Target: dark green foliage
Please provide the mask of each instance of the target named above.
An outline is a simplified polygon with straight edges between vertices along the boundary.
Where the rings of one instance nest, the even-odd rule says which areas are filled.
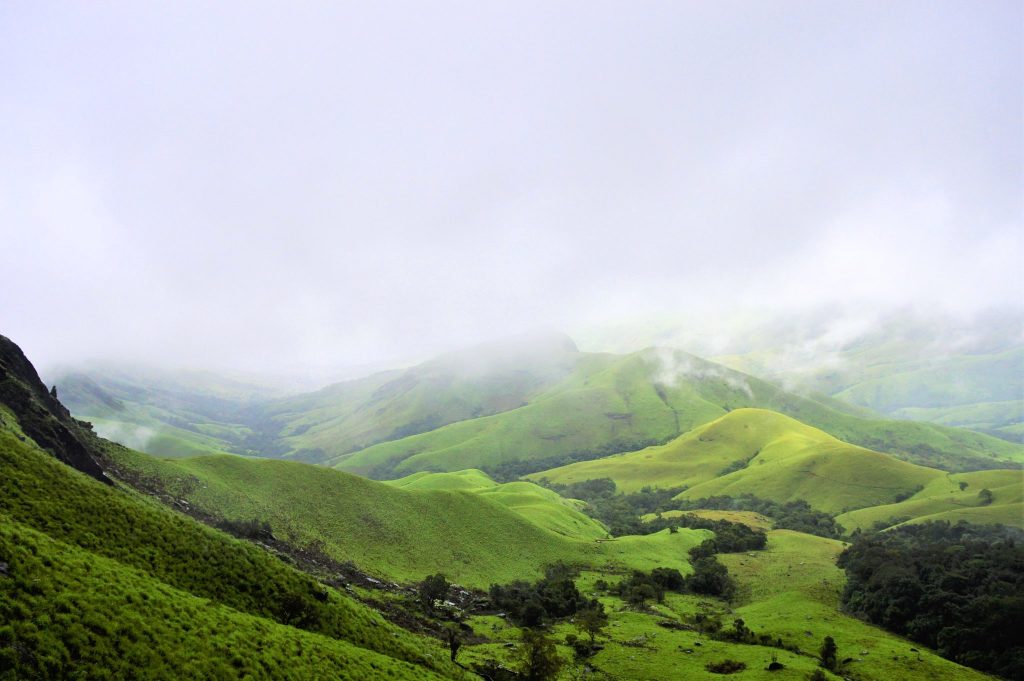
[[[537,630],[529,629],[523,629],[521,633],[522,639],[516,653],[519,664],[518,669],[522,679],[526,681],[549,681],[555,679],[565,663],[558,655],[553,641],[543,633]]]
[[[1012,528],[936,522],[899,527],[882,533],[860,535],[838,560],[847,573],[847,584],[842,597],[847,611],[931,647],[951,660],[1010,678],[1024,678],[1024,648],[1018,635],[1024,618],[1024,531]]]
[[[843,532],[843,528],[837,524],[834,519],[826,513],[812,509],[806,501],[802,500],[780,503],[747,494],[734,497],[726,496],[716,496],[695,500],[678,500],[675,506],[681,510],[709,509],[754,511],[771,518],[775,527],[779,529],[789,529],[828,538],[839,538]]]
[[[715,535],[713,539],[709,539],[702,542],[700,550],[708,554],[741,552],[765,549],[767,542],[767,536],[765,532],[750,527],[744,524],[729,521],[704,518],[690,514],[685,514],[676,518],[656,520],[650,524],[663,525],[669,523],[677,523],[683,527],[691,529],[705,529],[713,531]],[[696,549],[691,549],[691,554]]]
[[[674,580],[664,572],[665,568],[656,568],[657,578],[654,573],[646,574],[640,571],[633,571],[629,577],[618,582],[612,589],[614,593],[631,605],[643,608],[648,600],[655,599],[661,603],[667,590],[663,583]],[[682,591],[683,584],[679,584],[675,590]],[[680,583],[682,579],[677,570],[671,570],[680,576]]]
[[[746,664],[742,662],[728,659],[717,662],[706,664],[705,668],[710,672],[720,674],[731,674],[746,670]]]
[[[819,658],[821,666],[829,670],[834,672],[838,670],[838,651],[837,646],[834,640],[831,636],[826,636],[823,640],[819,653]]]
[[[558,563],[545,569],[545,577],[532,584],[519,580],[506,585],[491,585],[489,592],[490,599],[495,608],[505,611],[510,621],[525,627],[535,627],[547,620],[568,617],[585,608],[592,608],[601,606],[596,600],[589,600],[579,592],[572,578],[577,574],[573,569],[563,563]]]
[[[596,601],[594,601],[585,608],[579,611],[574,618],[574,624],[580,631],[588,636],[591,648],[593,647],[597,636],[605,630],[609,622],[608,616],[604,609],[603,605]]]
[[[654,525],[641,521],[642,515],[674,509],[673,498],[686,488],[681,487],[664,489],[645,487],[639,491],[631,494],[616,494],[616,485],[611,479],[603,478],[565,485],[541,481],[545,485],[567,498],[584,500],[588,505],[586,511],[590,516],[604,523],[614,536],[650,534],[664,529],[668,524]]]
[[[719,597],[730,601],[735,595],[736,589],[735,582],[728,572],[727,568],[713,556],[703,556],[693,560],[693,573],[686,578],[686,590],[695,593]]]
[[[910,498],[916,494],[924,489],[924,486],[920,484],[911,489],[903,491],[899,493],[894,496],[894,502],[897,503],[904,501]]]
[[[418,597],[423,608],[428,611],[432,611],[434,606],[434,602],[438,600],[445,600],[449,593],[451,586],[443,574],[438,574],[427,576],[418,586]]]
[[[819,669],[815,669],[808,677],[808,681],[828,681],[828,677]]]
[[[993,504],[994,496],[990,489],[985,488],[980,491],[978,495],[979,501],[982,506]]]

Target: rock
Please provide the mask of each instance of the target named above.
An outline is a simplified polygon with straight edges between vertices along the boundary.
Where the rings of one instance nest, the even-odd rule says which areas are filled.
[[[7,577],[9,576],[9,567],[8,563],[4,562],[0,562],[0,576]]]

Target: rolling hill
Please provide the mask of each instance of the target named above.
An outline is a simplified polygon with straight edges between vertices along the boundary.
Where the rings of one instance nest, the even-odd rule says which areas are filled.
[[[626,355],[578,352],[566,336],[552,336],[501,343],[450,354],[417,366],[337,384],[317,392],[280,399],[238,400],[225,388],[215,387],[191,398],[176,389],[147,394],[140,386],[96,377],[88,391],[81,376],[57,387],[70,396],[75,413],[95,420],[102,433],[161,456],[214,454],[223,451],[317,462],[382,480],[421,471],[454,471],[474,466],[507,478],[577,460],[584,460],[664,442],[740,407],[757,407],[784,413],[843,440],[917,463],[954,471],[1007,467],[1024,462],[1024,447],[967,430],[922,423],[881,419],[868,411],[831,398],[801,396],[764,381],[679,351],[654,348]]]
[[[842,442],[826,433],[775,412],[757,409],[737,409],[664,445],[532,474],[531,478],[563,484],[598,478],[611,478],[620,490],[631,493],[645,486],[675,487],[688,486],[681,498],[695,499],[719,495],[737,496],[746,493],[781,502],[803,499],[820,509],[830,512],[891,502],[896,495],[913,493],[916,487],[944,474],[940,471],[915,465],[869,450]]]
[[[289,461],[250,459],[227,455],[164,462],[123,449],[111,453],[118,466],[159,484],[169,495],[204,513],[237,521],[256,520],[268,522],[276,535],[298,547],[320,542],[326,554],[339,561],[350,561],[381,579],[414,581],[439,571],[464,585],[486,588],[490,583],[532,578],[542,573],[543,566],[561,560],[595,566],[618,565],[623,568],[667,564],[686,571],[686,549],[699,543],[706,534],[700,531],[661,534],[604,542],[594,541],[607,536],[607,530],[554,493],[529,483],[498,485],[479,474],[455,475],[445,481],[406,480],[391,484],[373,481],[340,471]],[[462,487],[466,477],[478,479],[479,486]]]
[[[18,347],[0,335],[0,672],[8,678],[131,678],[144,671],[148,679],[196,678],[223,679],[244,677],[311,678],[322,675],[352,680],[387,674],[397,678],[463,678],[462,671],[446,662],[436,643],[388,624],[379,614],[248,543],[241,542],[115,484],[97,467],[107,445],[70,417],[44,387]]]
[[[522,474],[574,460],[584,460],[665,441],[741,407],[758,407],[786,414],[849,442],[888,453],[908,461],[953,470],[1006,467],[1024,462],[1023,447],[970,431],[912,422],[865,418],[862,413],[828,400],[816,400],[786,392],[774,385],[683,353],[653,349],[629,355],[582,355],[574,373],[562,383],[542,393],[522,407],[493,415],[459,422],[417,435],[382,443],[327,461],[338,468],[378,478],[421,471],[454,471],[470,466],[498,472],[505,467]]]

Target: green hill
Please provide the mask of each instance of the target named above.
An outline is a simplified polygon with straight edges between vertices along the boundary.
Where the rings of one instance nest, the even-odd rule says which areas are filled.
[[[577,460],[586,460],[666,441],[738,408],[753,407],[782,412],[843,440],[917,463],[954,471],[1007,467],[1024,462],[1024,447],[964,429],[874,417],[871,412],[828,397],[808,397],[680,351],[653,348],[626,355],[580,353],[565,336],[546,336],[494,344],[450,354],[408,369],[386,372],[324,388],[317,392],[274,400],[243,384],[214,379],[204,387],[202,375],[177,382],[163,377],[149,390],[144,375],[133,379],[128,372],[66,376],[57,386],[77,414],[94,420],[100,433],[158,456],[189,456],[227,452],[321,462],[380,480],[420,471],[457,471],[473,466],[507,478]],[[993,413],[977,413],[976,422],[997,423]]]
[[[948,475],[937,477],[925,485],[924,488],[905,501],[856,510],[838,516],[837,521],[850,531],[858,528],[867,529],[879,521],[888,525],[901,522],[923,522],[931,520],[945,520],[955,523],[961,519],[974,523],[999,523],[1024,527],[1024,473],[1017,470],[993,470]],[[986,488],[993,494],[988,501],[979,493]]]
[[[840,441],[824,432],[777,413],[758,409],[738,409],[665,445],[536,473],[529,477],[564,484],[603,477],[611,478],[621,491],[630,492],[648,485],[664,487],[689,486],[680,497],[694,499],[718,495],[736,496],[746,493],[781,502],[804,499],[817,508],[830,512],[875,505],[892,501],[896,495],[913,493],[915,487],[945,474]]]
[[[974,432],[927,424],[864,418],[832,401],[812,399],[785,392],[776,386],[683,353],[651,350],[625,356],[581,354],[575,372],[561,383],[540,394],[524,406],[490,416],[458,422],[422,434],[382,443],[329,460],[333,466],[373,477],[385,477],[422,470],[457,471],[468,466],[525,473],[571,461],[589,459],[666,440],[741,407],[756,407],[778,411],[821,429],[841,439],[918,463],[955,470],[1004,467],[1024,462],[1024,448]]]
[[[11,410],[0,406],[0,562],[6,566],[0,580],[0,670],[11,678],[108,678],[112,671],[146,670],[149,678],[238,678],[246,673],[283,678],[311,678],[330,669],[335,678],[360,679],[371,669],[400,678],[459,677],[459,670],[444,666],[438,646],[388,625],[378,614],[289,567],[266,552],[211,529],[130,492],[100,483],[56,460],[26,435]],[[422,667],[427,655],[436,655],[433,671]],[[295,660],[295,651],[309,648],[309,655]]]
[[[408,490],[455,490],[474,491],[478,496],[495,501],[514,511],[534,524],[558,534],[575,538],[603,539],[609,535],[607,529],[581,511],[585,504],[576,500],[566,499],[555,492],[532,483],[519,481],[501,484],[497,483],[483,472],[475,469],[449,473],[419,473],[387,483]]]
[[[686,551],[708,535],[702,531],[683,531],[598,542],[608,531],[557,495],[530,483],[493,484],[470,490],[451,490],[436,482],[418,490],[415,480],[388,484],[333,470],[297,462],[251,459],[226,455],[165,462],[123,449],[113,454],[118,465],[150,481],[158,481],[167,494],[206,514],[237,521],[257,519],[268,522],[276,535],[299,547],[316,542],[336,561],[349,561],[385,580],[413,581],[440,571],[461,584],[486,588],[490,583],[537,577],[545,565],[561,560],[587,565],[647,569],[666,564],[687,571]]]

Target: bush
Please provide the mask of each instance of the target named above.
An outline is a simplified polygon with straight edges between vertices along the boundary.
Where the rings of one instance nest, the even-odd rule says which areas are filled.
[[[729,659],[714,663],[708,663],[705,667],[707,671],[719,674],[731,674],[746,670],[746,664],[742,662]]]

